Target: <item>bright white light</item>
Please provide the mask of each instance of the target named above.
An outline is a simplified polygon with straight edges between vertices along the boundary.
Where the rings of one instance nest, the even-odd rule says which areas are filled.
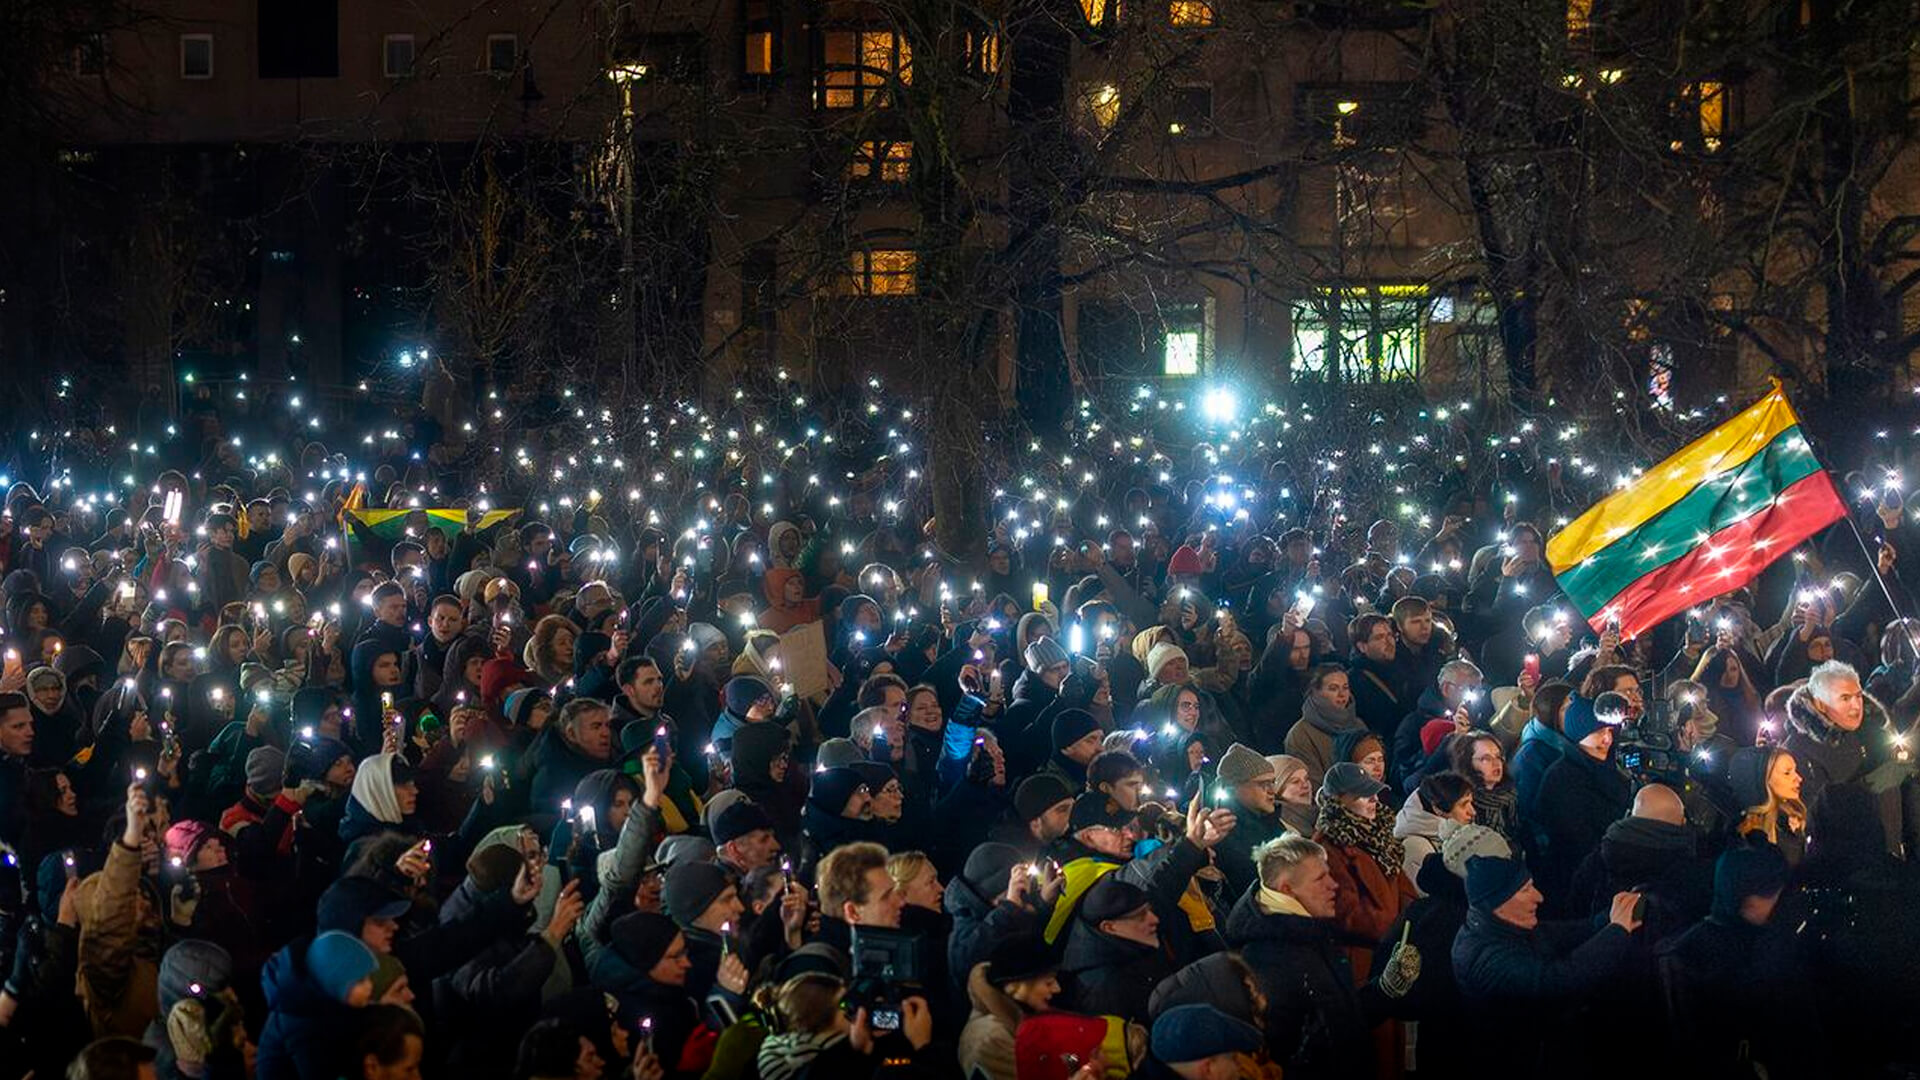
[[[1202,399],[1202,411],[1209,422],[1217,424],[1229,424],[1235,421],[1238,411],[1237,396],[1230,390],[1218,387],[1207,390]]]

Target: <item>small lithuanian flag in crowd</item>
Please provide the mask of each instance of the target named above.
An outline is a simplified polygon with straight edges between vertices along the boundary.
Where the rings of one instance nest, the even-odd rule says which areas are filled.
[[[1545,553],[1560,587],[1597,630],[1617,620],[1623,637],[1639,635],[1677,613],[1746,584],[1799,543],[1846,515],[1846,507],[1815,455],[1778,381],[1767,395],[1600,502],[1551,538]]]

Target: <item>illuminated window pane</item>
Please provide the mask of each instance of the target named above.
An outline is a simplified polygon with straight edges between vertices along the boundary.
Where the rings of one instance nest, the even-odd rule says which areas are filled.
[[[978,31],[968,30],[965,37],[969,66],[974,73],[986,75],[997,74],[1000,70],[1002,42],[998,33],[991,31]]]
[[[1724,85],[1719,82],[1702,82],[1697,87],[1699,126],[1704,148],[1710,152],[1716,151],[1720,148],[1725,131],[1726,113],[1726,93]]]
[[[845,291],[852,295],[875,296],[898,296],[913,295],[916,291],[915,273],[918,253],[904,249],[863,249],[851,253]]]
[[[1097,28],[1105,25],[1108,17],[1108,0],[1080,0],[1084,16],[1089,26]]]
[[[1567,32],[1571,35],[1584,34],[1590,30],[1593,6],[1593,0],[1568,0],[1566,16]]]
[[[1163,374],[1169,376],[1183,376],[1198,375],[1200,367],[1201,335],[1199,331],[1178,331],[1167,334],[1164,350]]]
[[[774,34],[770,31],[758,31],[748,33],[745,38],[745,73],[751,75],[770,75],[773,70]]]
[[[886,183],[905,183],[911,177],[912,143],[903,141],[889,142],[866,141],[858,144],[849,166],[848,179],[861,180],[877,179]]]
[[[1085,95],[1085,99],[1088,115],[1098,129],[1103,132],[1112,128],[1117,119],[1120,108],[1120,94],[1116,87],[1111,84],[1100,84],[1090,88]]]
[[[1293,346],[1292,375],[1297,378],[1334,379],[1350,382],[1375,382],[1418,378],[1422,367],[1428,290],[1420,284],[1321,289],[1312,299],[1295,302],[1292,310]]]
[[[1209,27],[1214,25],[1215,15],[1211,4],[1204,0],[1170,0],[1168,9],[1169,25],[1175,27],[1190,28]]]
[[[911,51],[904,39],[890,31],[830,31],[823,34],[822,70],[817,83],[817,102],[827,109],[885,107],[889,104],[887,86],[894,78],[904,85],[911,82]]]

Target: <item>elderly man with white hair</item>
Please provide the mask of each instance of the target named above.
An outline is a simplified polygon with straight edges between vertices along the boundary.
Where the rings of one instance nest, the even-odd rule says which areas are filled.
[[[1428,772],[1445,769],[1444,733],[1438,739],[1427,733],[1429,725],[1443,723],[1452,725],[1446,732],[1471,730],[1485,715],[1478,705],[1484,697],[1482,670],[1466,659],[1453,659],[1439,666],[1435,683],[1422,691],[1416,706],[1401,722],[1394,735],[1392,750],[1392,778],[1404,793],[1410,794]]]
[[[1888,851],[1902,856],[1920,823],[1907,808],[1913,794],[1915,767],[1913,736],[1894,727],[1885,708],[1865,692],[1857,670],[1841,661],[1828,661],[1814,668],[1805,685],[1795,690],[1788,702],[1788,732],[1783,744],[1799,765],[1803,781],[1802,798],[1815,816],[1825,795],[1838,786],[1859,785],[1873,798],[1883,827]]]

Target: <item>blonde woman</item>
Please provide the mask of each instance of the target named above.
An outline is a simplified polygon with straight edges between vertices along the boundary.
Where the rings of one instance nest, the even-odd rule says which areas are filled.
[[[1728,784],[1745,814],[1736,827],[1737,834],[1743,837],[1757,837],[1777,847],[1791,866],[1797,866],[1805,853],[1808,810],[1801,798],[1802,779],[1794,755],[1780,747],[1746,747],[1735,752],[1729,764]]]

